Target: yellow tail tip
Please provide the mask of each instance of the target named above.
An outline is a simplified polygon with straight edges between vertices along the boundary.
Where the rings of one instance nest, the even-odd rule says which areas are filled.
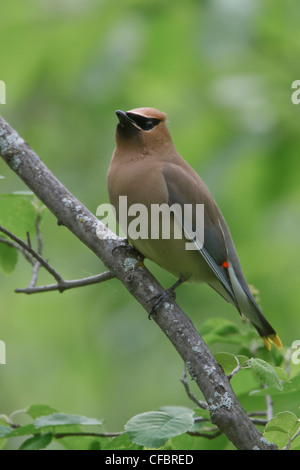
[[[262,341],[263,340],[266,347],[270,352],[271,348],[271,344],[269,343],[273,343],[277,348],[277,349],[281,349],[282,347],[282,343],[278,335],[276,334],[270,334],[272,335],[262,337]]]

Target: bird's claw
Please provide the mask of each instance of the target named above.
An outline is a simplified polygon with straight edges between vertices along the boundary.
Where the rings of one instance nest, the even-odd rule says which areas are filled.
[[[165,302],[169,299],[175,300],[176,296],[176,294],[172,288],[170,288],[161,293],[157,294],[152,297],[152,298],[147,301],[149,302],[153,302],[154,300],[154,303],[148,316],[149,320],[151,318],[163,304]]]

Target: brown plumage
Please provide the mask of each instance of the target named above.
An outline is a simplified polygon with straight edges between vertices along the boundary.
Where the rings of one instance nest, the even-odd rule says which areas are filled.
[[[250,319],[269,349],[272,341],[277,347],[281,347],[281,341],[258,307],[245,280],[229,230],[221,213],[205,184],[198,175],[178,153],[172,141],[166,122],[167,115],[153,108],[139,108],[126,112],[116,111],[119,121],[116,131],[116,147],[108,170],[107,181],[110,200],[118,214],[119,196],[127,196],[128,207],[136,203],[145,205],[149,214],[149,224],[151,224],[151,205],[156,204],[178,204],[182,207],[186,204],[192,204],[194,209],[197,204],[204,204],[204,246],[196,245],[196,250],[186,250],[186,239],[175,239],[172,229],[170,239],[151,239],[150,228],[147,239],[128,239],[146,258],[150,259],[182,281],[197,281],[207,283],[242,313]],[[192,229],[195,223],[195,209],[190,224]],[[128,216],[128,225],[135,218]],[[175,216],[175,224],[180,223]]]

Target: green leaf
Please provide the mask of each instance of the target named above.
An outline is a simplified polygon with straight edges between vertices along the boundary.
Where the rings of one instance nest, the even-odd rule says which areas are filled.
[[[279,390],[284,389],[274,369],[270,364],[263,360],[259,358],[251,358],[249,364],[252,368],[256,377],[257,377],[260,382],[268,386],[273,387]]]
[[[11,431],[8,437],[15,437],[27,435],[38,434],[38,430],[35,428],[33,424],[29,424],[27,425],[21,426],[14,429],[11,429]]]
[[[142,446],[136,444],[131,441],[127,433],[122,433],[121,435],[109,440],[106,437],[106,441],[101,449],[105,450],[141,450]]]
[[[285,446],[294,435],[297,431],[299,427],[299,421],[296,415],[290,412],[286,411],[284,412],[276,413],[275,417],[270,420],[266,426],[264,432],[264,436],[269,442],[273,442],[275,444],[281,449]]]
[[[283,396],[287,396],[289,395],[291,399],[292,399],[298,395],[300,391],[300,375],[299,375],[292,378],[287,382],[282,383],[282,390],[280,390],[280,391],[273,387],[267,387],[263,389],[256,390],[252,390],[249,395],[254,395],[258,397],[260,397],[264,396],[268,394],[272,394],[272,396],[280,395]]]
[[[214,356],[217,362],[220,364],[224,371],[226,375],[230,374],[239,364],[238,359],[232,354],[225,352],[219,352],[221,353],[216,353]]]
[[[276,372],[278,379],[283,381],[286,382],[290,382],[290,379],[287,373],[283,368],[279,367],[274,367],[274,371]]]
[[[208,420],[209,422],[210,418],[210,414],[209,410],[201,409],[203,408],[195,408],[194,410],[194,414],[197,416],[199,416]]]
[[[104,448],[102,443],[107,444],[108,439],[104,437],[94,437],[86,435],[79,436],[75,435],[69,435],[59,439],[59,443],[69,450],[100,450]]]
[[[48,433],[44,434],[40,434],[32,437],[23,442],[19,449],[20,450],[34,450],[43,449],[47,447],[50,443],[52,440],[52,433]]]
[[[2,438],[8,436],[11,432],[11,428],[7,426],[0,425],[0,438]]]
[[[18,258],[18,253],[16,249],[5,244],[0,242],[0,269],[3,273],[7,275],[12,273],[14,270],[17,264]],[[0,231],[0,236],[4,235]]]
[[[93,418],[89,418],[82,416],[73,415],[62,413],[55,413],[48,415],[39,417],[34,421],[34,426],[38,429],[49,426],[60,426],[77,424],[78,425],[102,425],[103,420],[98,420]]]
[[[0,196],[0,224],[15,235],[21,238],[25,238],[27,231],[31,234],[35,234],[36,230],[35,226],[37,213],[37,208],[33,201],[33,195],[15,194],[5,194]]]
[[[233,323],[227,320],[220,318],[214,318],[212,319],[206,320],[201,327],[201,333],[203,336],[214,333],[221,336],[239,332],[239,330],[237,326]]]
[[[265,431],[277,430],[278,429],[284,432],[285,432],[289,433],[291,437],[294,435],[297,430],[299,426],[299,422],[297,417],[294,413],[287,411],[283,411],[285,412],[280,412],[275,415],[267,424],[265,428]]]
[[[171,437],[184,433],[193,426],[193,410],[179,410],[178,413],[168,413],[160,411],[154,412],[146,412],[138,415],[129,420],[125,426],[125,429],[130,439],[136,444],[152,448],[156,448],[160,447]]]
[[[47,405],[39,404],[38,404],[30,406],[27,410],[27,414],[28,414],[34,419],[35,419],[41,416],[46,416],[57,412],[57,410]]]
[[[201,326],[200,333],[204,340],[206,344],[210,345],[217,342],[221,342],[231,344],[236,344],[240,345],[245,344],[249,344],[253,334],[253,332],[249,331],[245,333],[237,327],[237,325],[231,322],[224,319],[216,318],[208,320]]]
[[[248,367],[248,362],[246,364],[246,360],[247,361],[249,361],[249,357],[248,357],[245,355],[237,355],[236,357],[237,361],[238,359],[239,365],[243,364],[245,365],[241,367],[243,368],[244,367]]]
[[[165,406],[159,408],[159,411],[161,411],[175,417],[178,416],[180,416],[185,413],[193,415],[194,413],[195,412],[191,409],[186,407],[176,406]]]

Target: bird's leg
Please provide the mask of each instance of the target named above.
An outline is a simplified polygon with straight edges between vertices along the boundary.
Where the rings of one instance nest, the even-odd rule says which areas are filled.
[[[162,294],[158,294],[152,297],[149,301],[155,301],[149,314],[149,320],[151,317],[162,304],[171,297],[174,301],[176,295],[174,291],[179,286],[184,282],[182,279],[178,279],[180,280],[177,280],[175,284],[174,284],[163,292]]]

